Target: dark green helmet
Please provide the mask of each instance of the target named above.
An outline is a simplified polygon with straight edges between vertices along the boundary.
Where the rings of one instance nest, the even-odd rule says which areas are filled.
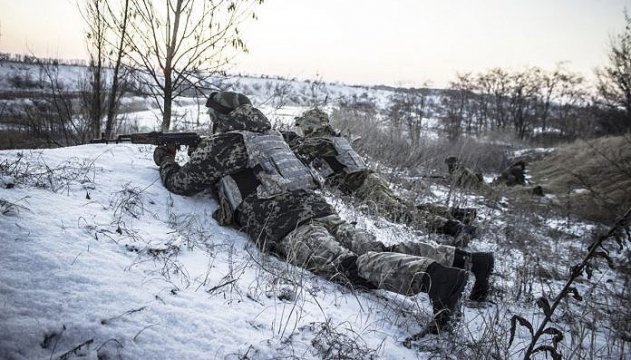
[[[301,128],[305,134],[325,128],[329,126],[329,118],[327,114],[319,109],[315,108],[305,112],[300,116],[295,118],[295,125]]]

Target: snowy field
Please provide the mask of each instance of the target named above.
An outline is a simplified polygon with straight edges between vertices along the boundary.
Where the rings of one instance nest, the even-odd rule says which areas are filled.
[[[403,340],[421,330],[431,317],[431,307],[425,294],[408,298],[384,291],[357,292],[341,287],[270,256],[261,254],[241,232],[218,225],[210,216],[218,205],[210,193],[189,197],[174,196],[162,187],[152,156],[153,146],[126,144],[111,145],[95,144],[60,149],[0,152],[0,162],[4,174],[0,196],[0,301],[4,307],[0,315],[0,359],[82,358],[98,359],[335,358],[342,355],[354,358],[417,359],[434,358],[438,353],[455,359],[462,355],[452,348],[445,354],[445,341],[481,342],[490,334],[500,339],[508,337],[510,314],[521,314],[536,323],[537,311],[520,301],[506,301],[481,307],[468,301],[464,303],[462,320],[454,333],[427,337],[407,348]],[[366,217],[329,193],[327,197],[346,219],[377,234],[383,241],[392,243],[415,235],[419,240],[436,239],[387,222]],[[525,255],[516,250],[499,254],[495,290],[497,294],[514,291]],[[502,241],[500,212],[484,208],[479,221],[485,234],[472,246],[479,250],[497,250],[497,242]],[[529,335],[519,329],[511,351],[517,358]],[[553,221],[551,225],[567,232],[567,224]],[[615,280],[615,273],[600,276],[599,281]],[[585,283],[587,296],[597,291]],[[581,225],[571,231],[587,231]],[[559,287],[554,283],[541,284],[546,287]]]
[[[427,297],[405,298],[384,292],[356,293],[260,253],[242,233],[218,225],[210,216],[218,205],[209,193],[188,198],[170,194],[160,183],[157,168],[151,159],[152,146],[95,144],[53,150],[0,152],[0,163],[9,165],[17,176],[4,178],[5,183],[15,183],[15,187],[0,189],[0,250],[2,257],[0,268],[0,300],[4,309],[0,315],[0,359],[54,358],[72,352],[71,357],[145,359],[269,358],[287,357],[318,358],[337,341],[357,342],[362,348],[344,350],[394,359],[418,358],[419,354],[400,343],[430,319],[431,311]],[[395,226],[392,232],[381,229],[382,237],[398,233]]]
[[[430,182],[423,194],[410,194],[419,202],[449,203],[478,209],[479,238],[471,243],[469,251],[495,251],[496,265],[490,304],[463,302],[461,320],[451,334],[430,335],[410,344],[404,340],[422,330],[431,318],[431,307],[425,293],[410,298],[383,291],[358,292],[330,282],[258,251],[251,241],[235,229],[219,226],[211,216],[218,206],[210,192],[186,198],[168,193],[160,183],[158,169],[152,161],[153,146],[128,144],[93,144],[59,149],[0,151],[0,322],[0,359],[266,359],[275,358],[430,359],[521,359],[531,337],[527,328],[518,325],[511,346],[511,318],[517,314],[537,327],[543,316],[535,301],[542,295],[553,298],[563,286],[569,269],[583,258],[595,224],[557,215],[546,208],[556,197],[550,193],[526,210],[518,210],[508,197],[493,199],[454,191],[443,184]],[[597,268],[593,279],[576,282],[583,302],[564,301],[553,324],[566,335],[557,346],[569,358],[628,358],[628,345],[616,343],[612,324],[597,319],[618,310],[611,289],[623,288],[624,276],[604,266]],[[248,94],[276,127],[293,125],[293,118],[309,108],[313,82],[271,79],[235,78],[230,88]],[[326,192],[325,196],[347,220],[376,234],[385,244],[412,239],[420,241],[444,241],[441,236],[422,233],[364,214],[338,194]],[[175,102],[173,130],[204,131],[210,128],[204,107],[195,100],[185,98]],[[144,98],[126,98],[123,106],[141,106],[125,115],[122,126],[143,131],[158,130],[160,122],[159,110]],[[383,110],[393,92],[331,84],[318,89],[320,99],[367,98]],[[293,97],[282,104],[266,95],[270,89],[291,85]],[[11,86],[5,79],[16,70],[0,66],[0,90]],[[428,119],[424,137],[436,139],[438,121]],[[70,81],[80,74],[72,67],[62,69],[62,76]],[[624,262],[624,253],[611,250],[614,261]],[[187,161],[183,151],[177,160]],[[28,103],[28,99],[5,101]],[[333,101],[323,109],[332,111]],[[528,149],[543,153],[551,149]],[[484,174],[490,182],[494,174]]]

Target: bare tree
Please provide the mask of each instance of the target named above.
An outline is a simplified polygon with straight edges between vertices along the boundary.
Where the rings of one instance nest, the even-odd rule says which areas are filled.
[[[551,119],[561,131],[563,136],[572,137],[584,134],[593,133],[595,129],[590,117],[592,111],[585,111],[590,105],[588,99],[588,91],[583,87],[585,80],[581,75],[564,70],[555,72],[555,74],[558,78],[558,82],[555,93],[553,96],[553,103],[551,109]]]
[[[608,58],[609,63],[596,71],[598,82],[597,88],[601,98],[601,103],[613,109],[619,109],[623,111],[626,127],[631,127],[631,18],[625,10],[624,14],[626,25],[623,32],[614,36],[610,40]]]
[[[114,129],[116,113],[118,108],[119,99],[122,94],[120,90],[121,71],[123,65],[123,61],[127,48],[125,41],[128,27],[128,23],[130,12],[129,5],[131,0],[125,0],[120,13],[116,13],[108,3],[107,5],[109,17],[112,23],[110,25],[113,29],[118,41],[114,52],[115,56],[111,87],[108,95],[107,112],[105,131],[105,137],[110,138]]]
[[[524,71],[515,73],[510,77],[511,83],[511,88],[509,104],[509,112],[517,136],[522,139],[529,135],[528,131],[532,129],[536,121],[538,103],[541,83],[541,69],[533,68]]]
[[[264,0],[131,0],[129,5],[132,16],[126,37],[130,50],[131,66],[144,70],[141,74],[149,77],[147,88],[160,106],[162,113],[162,130],[169,130],[172,118],[172,104],[174,99],[189,90],[194,89],[211,75],[224,67],[232,59],[227,50],[248,51],[237,27],[248,17],[255,17],[251,9],[256,4],[261,4]]]
[[[446,121],[447,130],[450,140],[455,140],[459,138],[463,130],[463,124],[465,130],[471,131],[472,118],[475,114],[472,110],[472,101],[474,97],[475,87],[471,73],[465,73],[463,74],[457,74],[457,80],[450,82],[449,88],[446,94],[443,98],[442,104],[444,108],[444,117]]]
[[[84,101],[87,108],[88,116],[90,120],[92,137],[96,138],[99,136],[104,108],[104,94],[105,90],[104,67],[104,63],[106,51],[106,39],[107,24],[104,18],[103,13],[105,0],[90,0],[84,3],[77,3],[87,25],[86,38],[89,56],[89,85],[84,91]]]
[[[507,108],[506,104],[509,91],[509,74],[501,68],[495,68],[488,71],[487,73],[478,75],[477,81],[479,90],[488,105],[482,106],[482,108],[488,107],[488,112],[491,122],[491,126],[496,129],[504,129],[507,124]]]
[[[392,125],[392,130],[397,133],[401,133],[401,126],[404,125],[411,144],[414,147],[419,146],[423,120],[430,116],[431,109],[430,108],[433,104],[429,96],[425,95],[422,89],[406,88],[398,88],[390,98],[391,105],[388,110],[388,115]]]

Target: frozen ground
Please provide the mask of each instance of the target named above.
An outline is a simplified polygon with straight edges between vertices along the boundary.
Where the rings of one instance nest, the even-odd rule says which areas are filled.
[[[481,236],[471,244],[470,250],[495,251],[497,264],[491,303],[483,305],[464,301],[462,319],[452,333],[424,337],[407,348],[403,340],[421,330],[429,320],[432,311],[426,296],[404,297],[383,291],[354,292],[259,252],[241,232],[218,225],[210,216],[218,206],[210,193],[187,197],[169,194],[162,186],[152,157],[153,146],[125,144],[111,145],[96,144],[46,150],[0,151],[0,323],[0,359],[80,358],[101,359],[317,358],[452,359],[500,358],[521,359],[531,337],[526,327],[517,327],[514,341],[509,345],[512,316],[519,315],[536,326],[543,316],[535,304],[539,296],[554,297],[565,282],[569,268],[581,260],[596,225],[557,215],[545,206],[554,199],[554,193],[522,210],[512,198],[489,199],[464,193],[455,193],[442,183],[430,183],[416,201],[449,202],[478,208]],[[558,347],[569,358],[628,358],[628,344],[616,339],[610,317],[620,310],[616,299],[625,279],[615,270],[599,265],[593,278],[575,284],[584,301],[564,301],[553,324],[565,334]],[[276,126],[291,126],[294,118],[309,107],[313,82],[244,78],[229,86],[245,91]],[[372,232],[388,244],[402,240],[441,241],[441,236],[420,233],[365,214],[338,195],[326,192],[325,197],[334,204],[343,217]],[[204,109],[193,98],[176,102],[174,129],[205,130],[209,126]],[[125,125],[144,131],[159,129],[159,110],[141,98],[128,98],[126,106],[140,108],[125,115]],[[392,92],[328,84],[318,94],[331,99],[364,97],[384,108]],[[282,105],[265,95],[269,89],[281,88],[290,83],[294,97]],[[8,86],[5,68],[0,68],[0,90]],[[610,249],[615,262],[625,262],[625,253]],[[435,137],[433,119],[424,136]],[[66,78],[79,75],[71,68],[63,70]],[[530,149],[538,154],[549,150]]]
[[[150,146],[127,144],[109,145],[97,144],[36,151],[1,151],[2,186],[0,190],[0,288],[0,359],[68,358],[122,359],[149,358],[163,359],[254,358],[330,358],[342,354],[357,358],[415,359],[434,358],[439,354],[459,359],[476,344],[484,344],[492,334],[500,342],[508,336],[511,314],[521,314],[536,323],[538,316],[531,299],[518,298],[515,293],[520,284],[519,268],[532,257],[520,250],[500,250],[506,225],[502,210],[480,206],[483,236],[472,245],[477,250],[498,250],[495,297],[501,301],[481,307],[465,301],[462,321],[453,333],[426,337],[408,349],[402,341],[420,330],[430,318],[431,309],[425,294],[407,298],[383,291],[355,292],[288,265],[277,258],[261,254],[241,232],[218,225],[210,216],[218,205],[209,193],[186,198],[168,193],[161,185]],[[441,240],[362,214],[333,194],[326,195],[346,219],[372,231],[387,243],[415,237],[421,240]],[[512,346],[505,353],[519,358],[519,349],[527,342],[528,334],[520,329]],[[586,231],[587,225],[573,224],[570,230],[565,223],[551,221],[550,226],[561,231]],[[533,296],[561,284],[557,281],[534,283]],[[591,344],[605,344],[607,333],[597,332]],[[599,293],[587,283],[580,290],[586,289],[586,298]],[[616,279],[615,273],[604,273],[600,279]],[[459,347],[451,343],[454,338],[461,342]],[[482,200],[471,197],[471,205]]]

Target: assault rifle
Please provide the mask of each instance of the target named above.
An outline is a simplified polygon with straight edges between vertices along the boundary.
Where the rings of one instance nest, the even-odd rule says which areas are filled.
[[[193,132],[176,133],[150,132],[148,133],[139,133],[119,135],[114,139],[105,139],[103,135],[101,139],[94,139],[89,142],[92,143],[103,143],[107,144],[112,143],[130,142],[136,144],[150,144],[159,146],[164,145],[173,145],[177,147],[181,145],[188,146],[196,146],[202,138],[198,134]]]

